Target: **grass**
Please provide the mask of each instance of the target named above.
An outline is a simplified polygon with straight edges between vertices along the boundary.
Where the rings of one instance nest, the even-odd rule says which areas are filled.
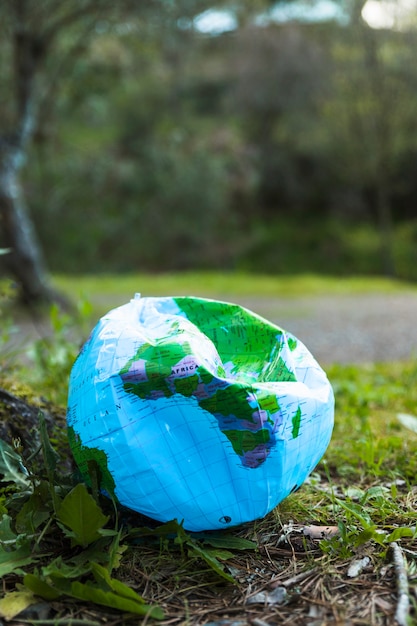
[[[36,385],[31,398],[29,387],[20,388],[29,404],[37,406],[39,395],[54,401],[55,425],[48,438],[43,430],[42,453],[29,458],[30,436],[22,437],[18,447],[1,449],[0,464],[8,456],[14,459],[1,486],[0,557],[4,599],[10,602],[14,593],[25,591],[28,598],[47,597],[51,607],[50,623],[33,612],[19,617],[19,623],[92,624],[150,624],[155,620],[140,613],[142,606],[152,607],[162,625],[253,624],[339,624],[387,626],[395,622],[412,625],[416,621],[417,555],[416,509],[417,490],[417,362],[406,362],[359,365],[331,365],[326,370],[336,395],[336,417],[333,437],[324,457],[305,484],[266,517],[226,533],[192,534],[175,525],[156,526],[124,511],[115,511],[104,497],[80,488],[76,478],[56,465],[56,449],[67,468],[70,457],[64,426],[64,401],[68,371],[77,349],[66,332],[69,321],[53,312],[54,333],[47,348],[38,346]],[[251,295],[272,297],[289,285],[295,294],[348,293],[375,290],[412,289],[408,285],[352,279],[346,282],[312,277],[284,278],[223,276],[216,282],[214,275],[184,275],[175,282],[174,277],[123,277],[116,286],[109,277],[75,279],[58,278],[59,286],[71,293],[125,298],[127,292],[142,291],[144,295],[163,293],[188,293],[196,284],[200,295],[241,294],[251,286]],[[31,380],[28,370],[2,371],[0,358],[0,386],[18,389],[22,380]],[[401,572],[407,583],[408,610],[398,613]],[[22,463],[27,467],[36,495],[24,481],[17,485],[15,473]],[[108,605],[103,606],[98,588],[107,592]],[[76,511],[85,511],[88,524],[81,523]],[[403,560],[403,572],[396,566],[398,553]],[[411,415],[405,427],[398,414]],[[129,596],[134,605],[125,605],[123,599]],[[5,608],[0,599],[0,614]]]
[[[372,293],[390,293],[402,291],[415,291],[417,287],[414,283],[379,277],[351,277],[345,278],[307,274],[279,276],[224,272],[185,272],[181,273],[116,275],[68,276],[58,275],[53,278],[56,286],[74,300],[87,299],[96,307],[113,306],[124,303],[138,292],[145,296],[168,295],[187,295],[222,298],[229,300],[235,297],[247,296],[277,298],[316,296],[328,294],[341,295]]]

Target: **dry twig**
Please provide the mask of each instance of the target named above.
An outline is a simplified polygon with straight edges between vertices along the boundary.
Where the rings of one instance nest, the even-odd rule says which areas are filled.
[[[406,560],[400,547],[397,542],[392,542],[391,546],[396,575],[398,597],[395,618],[399,626],[407,626],[408,621],[409,609],[408,578],[406,568]]]

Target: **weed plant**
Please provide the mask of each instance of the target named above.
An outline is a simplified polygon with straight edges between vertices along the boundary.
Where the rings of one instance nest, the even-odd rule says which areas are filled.
[[[13,320],[8,309],[8,305],[13,296],[13,283],[9,280],[4,279],[0,281],[0,372],[10,367],[15,355],[15,351],[9,347],[12,336],[17,330],[13,322]],[[2,254],[2,250],[0,248],[0,255]]]
[[[87,337],[92,311],[91,304],[86,300],[79,300],[76,308],[71,314],[64,312],[56,305],[52,305],[49,311],[49,333],[45,333],[31,344],[25,354],[31,364],[25,371],[25,379],[34,386],[39,386],[48,400],[64,407],[66,403],[69,374],[80,349],[83,338]]]

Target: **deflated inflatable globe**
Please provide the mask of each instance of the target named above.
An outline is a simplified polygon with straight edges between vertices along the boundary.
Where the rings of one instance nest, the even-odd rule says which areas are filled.
[[[102,491],[130,509],[162,522],[175,519],[191,531],[225,528],[263,517],[291,492],[300,486],[322,457],[330,441],[334,416],[334,399],[332,389],[324,372],[303,344],[290,334],[248,310],[233,304],[191,297],[141,297],[137,295],[130,303],[113,310],[100,320],[80,353],[71,371],[67,419],[70,443],[76,463],[88,483],[92,467],[99,468]]]

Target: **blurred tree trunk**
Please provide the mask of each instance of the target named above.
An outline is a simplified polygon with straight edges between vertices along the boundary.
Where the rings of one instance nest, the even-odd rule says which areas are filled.
[[[13,121],[9,123],[7,133],[0,134],[0,237],[5,248],[11,249],[4,259],[19,286],[21,301],[29,307],[48,302],[58,302],[68,304],[61,294],[52,289],[43,256],[28,209],[22,182],[22,173],[39,119],[41,101],[46,87],[51,89],[55,80],[60,80],[65,71],[64,60],[71,65],[83,49],[100,17],[114,13],[114,3],[109,0],[67,0],[61,3],[54,0],[0,0],[0,34],[8,41],[12,55],[8,70],[10,77],[10,98],[13,102]],[[55,76],[45,67],[47,59],[51,60],[54,42],[74,24],[80,27],[72,45],[66,52],[57,54],[61,66]],[[47,81],[41,86],[41,75]]]
[[[9,6],[12,13],[11,29],[12,27],[13,72],[16,108],[14,127],[13,131],[0,137],[0,215],[3,244],[11,251],[5,258],[9,269],[19,285],[21,299],[26,305],[31,306],[57,299],[57,295],[51,288],[42,255],[26,205],[21,179],[22,169],[26,161],[28,148],[32,139],[36,122],[36,82],[39,70],[46,52],[46,42],[29,29],[28,0],[16,0]]]
[[[20,171],[25,158],[25,150],[16,146],[12,146],[3,138],[0,149],[0,211],[2,231],[2,236],[5,246],[10,247],[10,252],[5,258],[9,269],[19,284],[21,298],[24,303],[31,306],[43,302],[55,299],[55,295],[49,284],[48,276],[42,256],[25,203],[20,177]]]
[[[60,299],[51,287],[41,248],[37,240],[26,202],[22,181],[22,173],[41,113],[39,104],[53,85],[67,79],[76,60],[97,31],[97,26],[101,23],[106,27],[120,20],[134,22],[152,16],[164,24],[170,19],[175,29],[181,15],[187,15],[191,19],[198,10],[204,11],[209,5],[208,0],[183,0],[176,2],[167,0],[70,0],[0,0],[0,53],[6,51],[1,69],[7,77],[1,85],[7,85],[6,90],[10,103],[5,107],[6,115],[1,117],[0,146],[0,246],[11,250],[1,258],[8,266],[20,288],[22,302],[31,306]]]

